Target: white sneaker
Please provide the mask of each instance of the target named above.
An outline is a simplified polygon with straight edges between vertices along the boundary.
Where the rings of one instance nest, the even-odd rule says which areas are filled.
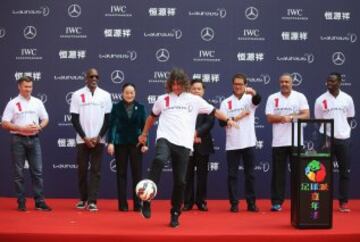
[[[86,201],[80,201],[76,204],[76,208],[79,209],[85,209],[86,207]]]
[[[97,205],[94,203],[90,203],[87,208],[90,212],[94,212],[98,211]]]

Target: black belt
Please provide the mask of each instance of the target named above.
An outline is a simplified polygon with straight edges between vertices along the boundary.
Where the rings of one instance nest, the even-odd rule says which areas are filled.
[[[16,136],[24,138],[35,138],[39,137],[38,134],[34,135],[29,135],[29,136],[18,134],[13,134]]]

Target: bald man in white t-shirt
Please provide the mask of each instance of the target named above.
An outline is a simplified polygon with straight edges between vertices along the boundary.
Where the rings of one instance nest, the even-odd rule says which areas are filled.
[[[269,96],[267,100],[265,113],[267,117],[268,122],[272,124],[272,169],[271,192],[271,202],[272,204],[271,211],[277,212],[282,210],[282,205],[284,201],[285,197],[286,171],[287,163],[291,156],[291,143],[292,128],[291,122],[295,121],[298,119],[309,119],[309,106],[305,95],[292,89],[293,80],[290,74],[286,73],[281,75],[279,79],[280,91]]]

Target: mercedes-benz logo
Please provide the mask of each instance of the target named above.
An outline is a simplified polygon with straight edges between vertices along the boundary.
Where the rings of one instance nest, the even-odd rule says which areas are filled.
[[[41,8],[43,16],[48,16],[50,12],[50,11],[49,7],[45,6],[41,7]]]
[[[112,159],[109,164],[110,168],[110,169],[112,172],[116,172],[116,160],[114,159]]]
[[[269,74],[261,74],[261,78],[262,78],[265,85],[269,84],[271,80],[271,78]]]
[[[46,103],[48,99],[47,95],[43,93],[39,93],[38,95],[37,93],[37,97],[43,102],[44,105]]]
[[[170,54],[168,50],[163,48],[156,50],[155,56],[157,60],[157,61],[162,62],[167,62],[170,58]]]
[[[73,92],[68,92],[65,97],[65,101],[68,102],[66,103],[70,105],[71,104],[71,100],[72,98]]]
[[[202,29],[201,32],[201,38],[205,41],[210,41],[214,38],[215,34],[213,29],[209,27],[206,27]]]
[[[71,4],[68,8],[68,12],[69,16],[75,18],[80,16],[81,14],[81,7],[77,4]]]
[[[300,73],[296,72],[295,72],[291,74],[292,80],[293,78],[293,86],[297,86],[301,85],[301,84],[303,80],[302,75]]]
[[[334,54],[333,52],[332,58],[332,62],[336,65],[342,65],[344,64],[346,59],[344,54],[341,52],[335,52]]]
[[[252,20],[252,21],[257,19],[259,14],[259,12],[257,8],[250,6],[252,7],[248,7],[245,11],[245,15],[248,20]]]
[[[133,50],[129,50],[128,52],[130,60],[133,61],[137,59],[137,52]]]
[[[6,32],[5,28],[0,28],[0,38],[1,38],[5,37],[6,33]]]
[[[182,31],[179,29],[174,29],[172,30],[175,36],[175,39],[181,39],[182,35]]]
[[[24,29],[23,34],[24,32],[24,37],[27,39],[34,39],[36,37],[37,33],[37,31],[35,27],[33,26],[26,26]]]
[[[348,35],[350,39],[350,40],[351,43],[355,43],[356,42],[358,37],[357,36],[355,33],[349,33]]]
[[[124,72],[120,70],[114,70],[111,74],[111,79],[113,83],[118,84],[122,83],[124,81],[125,77]]]

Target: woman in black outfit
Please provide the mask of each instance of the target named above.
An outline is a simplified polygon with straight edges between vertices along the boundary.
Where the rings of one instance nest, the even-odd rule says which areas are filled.
[[[127,172],[128,162],[130,165],[132,176],[132,187],[134,207],[134,211],[140,211],[141,206],[141,202],[135,193],[135,187],[142,177],[142,153],[147,150],[147,146],[139,146],[137,140],[143,129],[146,117],[145,109],[143,105],[135,101],[136,92],[134,84],[127,83],[122,86],[122,101],[119,102],[112,107],[108,137],[108,145],[107,150],[110,155],[115,155],[116,164],[118,199],[118,209],[121,211],[128,211],[127,194]]]

